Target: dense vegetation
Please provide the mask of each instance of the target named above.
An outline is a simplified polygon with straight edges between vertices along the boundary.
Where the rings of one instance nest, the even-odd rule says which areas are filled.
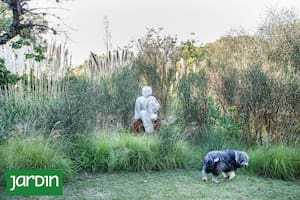
[[[44,70],[38,70],[34,64],[30,70],[24,67],[22,77],[9,82],[0,82],[0,172],[2,176],[6,169],[23,168],[63,168],[69,180],[74,172],[87,171],[94,172],[105,171],[143,171],[193,167],[200,168],[202,158],[205,152],[214,149],[235,148],[249,151],[251,160],[251,171],[264,176],[288,179],[299,178],[300,164],[299,144],[300,132],[300,47],[300,20],[289,12],[277,11],[269,14],[264,23],[254,35],[241,32],[235,32],[220,39],[213,43],[199,46],[193,41],[178,43],[175,37],[162,35],[161,30],[149,29],[146,35],[135,43],[139,53],[133,55],[128,48],[121,51],[110,51],[108,55],[99,56],[94,55],[81,66],[74,69],[68,68],[67,53],[57,46],[48,45],[50,58],[41,63],[45,65]],[[134,136],[128,133],[135,100],[140,94],[140,88],[144,85],[152,85],[155,96],[160,100],[162,110],[160,114],[163,124],[162,130],[154,135]],[[13,63],[8,57],[0,65]],[[1,67],[0,78],[6,72]]]

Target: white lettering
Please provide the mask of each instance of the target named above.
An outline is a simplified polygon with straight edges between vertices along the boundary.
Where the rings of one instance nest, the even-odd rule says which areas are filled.
[[[44,178],[46,185],[44,186],[48,187],[49,185],[49,183],[48,176],[44,176]]]
[[[30,184],[30,179],[34,180],[35,178],[35,176],[26,176],[26,186],[29,186]]]
[[[35,177],[35,187],[42,187],[43,186],[45,181],[44,180],[43,176],[37,175]],[[40,184],[39,181],[39,180],[41,180]]]
[[[15,185],[16,187],[15,183],[16,185],[15,180],[16,182],[15,177],[16,176],[10,176],[11,179],[12,177],[13,183],[13,187],[9,189],[11,190],[9,191],[14,191],[15,189]]]
[[[24,176],[15,176],[13,175],[9,177],[12,179],[12,186],[9,191],[13,191],[17,188],[15,187],[29,187],[31,182],[33,185],[34,183],[34,187],[40,187],[44,186],[48,187],[52,187],[52,185],[56,187],[59,187],[59,178],[57,175],[51,176],[42,176],[38,175]]]
[[[25,176],[18,176],[16,180],[16,186],[19,187],[26,187],[26,180]],[[21,179],[21,183],[20,181]]]
[[[56,176],[51,176],[49,177],[50,181],[49,179],[50,187],[52,187],[52,180],[55,179],[56,187],[59,187],[59,180],[58,176],[54,175]]]

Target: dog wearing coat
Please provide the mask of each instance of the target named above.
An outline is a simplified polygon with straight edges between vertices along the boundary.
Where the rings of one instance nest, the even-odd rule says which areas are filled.
[[[229,179],[230,180],[234,178],[235,176],[235,172],[237,168],[248,167],[249,163],[249,157],[246,152],[234,150],[224,150],[220,151],[211,151],[206,154],[202,170],[202,180],[204,181],[208,181],[207,176],[209,173],[213,173],[212,182],[217,183],[218,183],[217,177],[222,173],[223,173],[224,177]]]

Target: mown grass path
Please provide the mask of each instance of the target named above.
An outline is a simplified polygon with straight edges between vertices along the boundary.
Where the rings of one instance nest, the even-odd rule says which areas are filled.
[[[85,199],[89,200],[94,199],[118,199],[122,200],[126,199],[130,200],[139,199],[153,199],[157,200],[176,199],[180,200],[199,199],[216,199],[251,200],[256,199],[263,200],[276,199],[280,200],[293,199],[300,199],[300,185],[299,181],[287,181],[268,179],[250,175],[242,175],[238,172],[237,177],[230,181],[226,180],[220,177],[220,184],[213,184],[210,180],[207,184],[201,181],[199,171],[192,171],[181,170],[177,171],[152,172],[148,173],[122,173],[87,175],[80,175],[77,180],[64,186],[64,194],[62,198],[44,197],[40,198],[36,197],[24,198],[22,199]],[[19,198],[11,198],[0,196],[7,199],[21,199]]]

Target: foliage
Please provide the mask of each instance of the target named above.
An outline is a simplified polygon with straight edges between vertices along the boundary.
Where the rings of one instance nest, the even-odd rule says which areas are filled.
[[[180,57],[184,59],[186,66],[187,64],[190,68],[192,64],[199,65],[201,61],[202,61],[205,59],[207,52],[206,46],[198,47],[194,44],[194,41],[191,41],[189,40],[185,42],[182,45],[180,53]]]
[[[0,45],[10,44],[12,49],[19,49],[23,47],[27,47],[32,46],[32,52],[24,54],[26,59],[32,59],[35,61],[39,62],[45,59],[45,55],[46,49],[44,42],[41,42],[41,35],[46,33],[50,30],[54,34],[58,33],[56,29],[50,26],[46,18],[49,16],[56,16],[45,11],[40,12],[38,8],[30,8],[30,0],[13,0],[11,1],[1,1],[0,4],[0,28],[1,32],[0,37]],[[0,87],[5,86],[9,84],[14,84],[21,78],[13,74],[4,66],[4,62],[1,57],[0,64],[1,75],[0,78]],[[58,3],[59,1],[55,1]]]
[[[20,79],[25,78],[24,75],[22,76],[17,75],[12,73],[6,68],[4,59],[0,58],[0,87],[6,86],[10,84],[16,84]],[[33,46],[33,51],[34,52],[25,54],[25,58],[28,59],[32,59],[35,61],[39,62],[45,59],[45,55],[44,54],[46,50],[46,49],[43,45],[39,44],[32,44]],[[32,41],[31,41],[27,39],[20,39],[17,41],[12,43],[12,45],[11,45],[13,49],[19,49],[23,47],[24,46],[30,46]]]
[[[248,139],[255,137],[257,144],[261,145],[265,139],[278,142],[283,141],[289,144],[293,144],[299,142],[299,98],[297,94],[299,86],[298,56],[299,36],[299,19],[296,13],[290,10],[280,10],[278,11],[270,10],[265,21],[261,26],[256,34],[252,36],[244,32],[239,32],[226,36],[207,46],[207,67],[210,77],[208,86],[210,89],[210,93],[217,96],[224,112],[228,112],[231,107],[235,107],[237,112],[235,117],[237,120],[242,113],[246,114],[245,122],[249,128],[249,132]]]
[[[46,115],[46,120],[44,126],[48,131],[55,130],[62,131],[66,135],[70,136],[79,133],[83,133],[92,130],[96,124],[96,120],[100,105],[98,104],[97,100],[102,88],[93,83],[85,79],[73,77],[70,77],[67,83],[64,94],[62,98],[58,99],[56,104],[52,104],[48,111]]]
[[[1,119],[0,128],[0,143],[2,143],[10,137],[13,136],[19,136],[30,135],[35,132],[36,128],[41,126],[41,124],[45,123],[45,113],[46,115],[50,106],[57,103],[46,98],[42,99],[38,99],[31,96],[15,96],[11,95],[13,96],[8,96],[0,99],[0,121]]]
[[[8,31],[12,22],[12,20],[11,16],[7,15],[7,13],[5,12],[8,8],[8,5],[5,4],[1,2],[0,5],[1,14],[0,15],[0,30],[3,30]]]
[[[141,89],[139,83],[139,79],[137,79],[137,73],[136,69],[129,67],[124,67],[123,69],[115,71],[112,76],[111,80],[112,84],[112,90],[110,95],[113,97],[111,102],[106,102],[107,105],[111,103],[112,105],[112,114],[115,114],[119,119],[122,123],[123,127],[128,127],[128,124],[130,124],[130,119],[133,115],[134,105],[136,99],[141,93],[140,94]]]
[[[22,39],[29,39],[36,38],[42,34],[46,33],[48,31],[52,31],[53,34],[56,34],[57,30],[52,27],[50,27],[47,20],[47,16],[53,16],[46,11],[40,12],[41,9],[35,8],[30,7],[30,0],[14,0],[12,1],[1,1],[0,6],[1,11],[0,26],[1,30],[0,41],[0,45],[6,44],[13,39],[18,36]],[[56,1],[57,3],[60,1]]]
[[[235,102],[235,99],[238,94],[239,90],[238,84],[240,75],[237,69],[236,69],[232,67],[227,67],[225,70],[224,68],[220,74],[221,82],[221,87],[219,91],[217,91],[220,97],[226,101],[222,103],[230,106],[234,106]]]
[[[267,109],[272,101],[271,98],[271,89],[272,91],[270,77],[263,71],[260,63],[257,63],[249,67],[244,74],[245,82],[239,93],[240,97],[239,96],[240,106],[240,110],[244,111],[248,116],[248,121],[251,116],[253,119],[253,127],[255,135],[260,143],[263,137],[262,127],[259,121],[263,116],[267,116],[268,109]]]
[[[281,70],[287,71],[291,69],[296,72],[299,72],[300,68],[300,47],[299,49],[300,41],[300,25],[299,16],[296,12],[292,10],[280,9],[278,10],[270,9],[265,20],[263,24],[259,29],[259,34],[267,43],[265,50],[268,59],[272,62]]]
[[[276,178],[280,178],[286,180],[292,180],[300,177],[300,155],[299,148],[294,147],[280,146],[269,146],[263,147],[253,150],[249,152],[250,160],[250,167],[251,171],[263,176],[267,177]]]
[[[63,153],[61,145],[58,141],[51,141],[50,139],[46,139],[41,136],[30,136],[32,137],[21,138],[23,137],[16,138],[12,138],[0,146],[0,176],[4,176],[5,170],[16,169],[62,169],[64,172],[64,180],[71,180],[74,172],[72,167],[72,163],[64,153]]]
[[[17,132],[26,135],[35,129],[48,134],[57,133],[68,136],[90,132],[96,127],[107,128],[104,124],[109,124],[109,129],[118,128],[128,129],[130,117],[132,116],[135,98],[140,95],[140,87],[146,84],[153,86],[154,95],[159,99],[163,114],[160,119],[176,118],[177,123],[186,129],[180,133],[187,137],[192,136],[193,143],[207,143],[208,148],[221,148],[225,146],[234,146],[241,141],[241,147],[258,144],[262,145],[267,140],[275,143],[283,141],[288,144],[297,144],[299,140],[300,123],[299,118],[299,79],[299,73],[297,69],[297,55],[299,20],[288,13],[280,13],[279,22],[273,17],[268,20],[255,35],[250,35],[242,32],[226,36],[215,42],[198,48],[193,41],[188,41],[178,46],[176,38],[169,35],[163,36],[161,30],[149,29],[146,35],[137,41],[138,51],[136,57],[127,58],[128,51],[110,53],[93,66],[87,63],[73,75],[62,77],[43,74],[35,75],[35,71],[30,71],[30,75],[24,76],[24,82],[18,82],[17,87],[6,85],[5,90],[1,90],[0,109],[0,140],[3,141]],[[15,40],[14,49],[30,44],[30,39]],[[38,58],[43,49],[36,47],[36,55],[27,55],[27,58]],[[90,77],[80,72],[89,67],[91,73]],[[63,62],[60,55],[54,63],[60,66]],[[209,103],[208,96],[214,96],[214,100]],[[3,60],[1,70],[6,68]],[[50,68],[53,73],[60,71]],[[125,57],[122,63],[120,57]]]
[[[49,82],[46,78],[42,81],[35,81],[33,76],[29,81],[21,84],[25,84],[20,90],[21,92],[12,93],[12,95],[5,95],[0,100],[0,117],[1,121],[0,128],[0,143],[16,132],[20,132],[25,135],[30,133],[33,130],[40,130],[49,134],[53,132],[58,132],[67,136],[71,136],[77,133],[86,133],[98,126],[102,127],[108,123],[114,126],[121,122],[123,127],[127,129],[129,126],[129,120],[133,113],[134,103],[140,89],[134,71],[129,68],[125,68],[113,73],[112,78],[102,78],[100,82],[87,79],[83,77],[71,77],[55,82]],[[28,131],[26,127],[31,127]]]
[[[160,101],[162,105],[167,105],[168,99],[170,95],[170,90],[175,81],[176,65],[179,59],[179,53],[177,45],[176,47],[177,38],[169,35],[167,36],[161,36],[162,28],[158,30],[153,29],[149,29],[145,37],[139,39],[137,43],[138,53],[137,57],[135,60],[134,67],[138,69],[140,80],[144,82],[142,83],[153,87],[154,94]],[[161,111],[164,115],[166,112],[166,108],[167,107],[163,106]]]
[[[32,45],[33,47],[33,53],[26,53],[25,56],[26,59],[32,59],[35,61],[39,62],[45,59],[45,55],[44,54],[46,50],[45,46],[38,43],[35,38],[21,38],[17,40],[13,42],[12,41],[11,48],[16,49],[20,49],[25,46],[27,46],[27,47]]]
[[[248,136],[249,128],[245,123],[247,115],[243,114],[239,115],[239,120],[236,120],[236,111],[234,107],[233,107],[227,112],[222,111],[221,105],[215,104],[211,96],[208,100],[208,115],[205,128],[201,136],[200,141],[200,146],[208,151],[219,149],[239,149],[244,148],[248,145],[251,145],[251,137],[249,140]]]
[[[159,170],[180,168],[185,167],[186,160],[190,157],[189,156],[186,145],[188,145],[179,140],[173,140],[169,138],[167,139],[173,142],[167,144],[163,142],[156,136],[147,135],[141,136],[134,136],[129,134],[121,133],[117,134],[113,133],[109,134],[105,133],[99,133],[99,135],[86,137],[79,137],[71,144],[70,156],[75,164],[76,168],[79,170],[85,170],[94,172],[99,171],[144,171]]]
[[[177,114],[181,117],[181,119],[186,125],[190,124],[194,122],[198,123],[201,127],[205,123],[207,115],[207,74],[203,71],[198,71],[200,72],[186,74],[179,80],[177,93],[179,109]]]
[[[174,125],[169,125],[171,126],[164,127],[160,130],[159,141],[160,141],[159,150],[158,154],[160,162],[158,164],[158,169],[171,169],[182,168],[187,167],[187,161],[191,158],[188,156],[191,151],[188,150],[186,145],[184,143],[184,136],[181,135],[181,130],[177,127]]]
[[[4,60],[0,58],[0,88],[2,88],[7,85],[10,84],[14,84],[19,80],[21,80],[19,79],[22,78],[17,75],[12,73],[8,70],[7,69],[5,65],[5,61]]]

